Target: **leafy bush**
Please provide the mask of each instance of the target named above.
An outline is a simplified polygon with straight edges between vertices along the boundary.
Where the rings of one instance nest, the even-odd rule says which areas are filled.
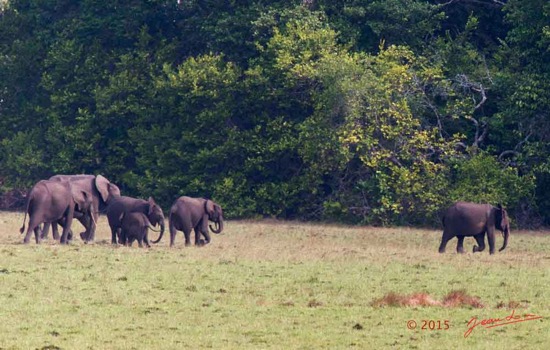
[[[470,158],[459,159],[455,160],[451,167],[452,171],[448,200],[449,204],[458,200],[482,203],[489,203],[495,205],[499,203],[508,208],[511,213],[518,210],[523,203],[532,203],[534,198],[535,178],[531,174],[520,175],[517,169],[501,165],[496,158],[483,151],[479,151]]]

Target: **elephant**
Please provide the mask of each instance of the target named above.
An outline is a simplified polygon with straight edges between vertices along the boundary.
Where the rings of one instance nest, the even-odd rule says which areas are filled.
[[[23,225],[20,229],[21,235],[25,230],[25,224],[27,213],[29,214],[29,223],[24,240],[25,245],[29,243],[32,232],[34,231],[36,243],[39,244],[41,239],[40,230],[40,224],[45,223],[61,223],[63,227],[63,232],[60,241],[63,245],[67,243],[72,221],[75,215],[75,208],[81,214],[92,213],[88,215],[93,215],[93,201],[92,194],[73,186],[68,182],[62,182],[46,180],[42,180],[33,186],[28,196],[26,210]]]
[[[447,242],[451,239],[456,236],[458,240],[457,249],[457,253],[464,253],[463,246],[464,236],[472,236],[476,239],[478,246],[473,246],[473,252],[482,252],[485,248],[484,238],[487,233],[490,254],[494,254],[495,250],[495,229],[501,230],[504,237],[504,242],[502,247],[499,251],[504,250],[507,246],[510,233],[508,215],[506,211],[500,204],[496,207],[489,204],[479,204],[467,202],[457,202],[447,209],[444,215],[443,222],[444,229],[441,242],[439,249],[439,253],[444,253]]]
[[[163,234],[165,226],[165,219],[161,207],[156,203],[152,197],[149,197],[147,201],[142,199],[124,196],[120,196],[112,199],[109,204],[106,210],[106,213],[111,230],[112,236],[112,244],[117,244],[117,235],[121,227],[121,217],[125,214],[135,212],[140,212],[146,215],[149,221],[153,225],[159,225],[161,230],[161,235]],[[124,237],[120,237],[123,242],[125,241]]]
[[[143,247],[143,241],[147,247],[150,247],[148,236],[148,229],[155,231],[148,218],[144,213],[140,212],[131,212],[127,213],[123,212],[120,217],[121,227],[121,231],[120,236],[119,243],[126,245],[131,246],[134,240],[137,240],[139,247]]]
[[[69,182],[72,187],[92,194],[92,209],[93,215],[86,215],[78,216],[77,218],[85,228],[85,232],[80,233],[81,238],[86,242],[92,242],[95,237],[96,224],[98,220],[100,211],[104,211],[111,199],[121,196],[120,188],[101,175],[91,175],[81,174],[79,175],[56,175],[51,177],[49,181],[65,182]],[[46,238],[48,233],[49,223],[45,223],[42,235],[42,238]],[[54,239],[58,239],[57,234],[54,228]]]
[[[175,201],[171,208],[169,216],[170,246],[174,246],[176,233],[176,230],[183,231],[186,246],[190,246],[190,238],[191,230],[194,229],[195,233],[195,245],[201,246],[210,242],[210,236],[208,228],[213,232],[217,234],[221,233],[224,227],[223,218],[223,212],[221,206],[209,199],[197,198],[182,196]],[[163,235],[161,231],[158,239],[152,243],[159,243]],[[216,229],[208,225],[209,220],[215,223]],[[205,240],[201,240],[201,234],[204,236]]]

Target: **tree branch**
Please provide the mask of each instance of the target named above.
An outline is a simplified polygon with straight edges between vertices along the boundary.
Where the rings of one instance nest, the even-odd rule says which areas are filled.
[[[515,146],[513,150],[508,150],[504,151],[499,155],[498,160],[502,162],[504,158],[511,155],[512,157],[516,157],[520,155],[519,149],[523,146],[522,145],[526,143],[532,134],[532,132],[529,132],[527,136]],[[509,164],[510,162],[506,163]]]

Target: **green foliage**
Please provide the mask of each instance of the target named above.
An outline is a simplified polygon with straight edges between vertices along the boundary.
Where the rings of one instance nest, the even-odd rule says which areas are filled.
[[[407,45],[412,48],[420,50],[426,39],[439,29],[440,23],[444,17],[444,13],[438,10],[438,6],[427,1],[405,0],[381,0],[365,1],[361,0],[343,1],[318,0],[314,2],[318,8],[327,14],[331,23],[342,35],[342,39],[346,44],[351,44],[358,50],[373,53],[378,51],[380,42],[384,42],[390,45]]]
[[[376,57],[360,56],[336,56],[326,60],[319,70],[321,82],[328,88],[320,90],[317,113],[331,132],[337,129],[338,140],[327,145],[342,149],[337,152],[329,152],[331,159],[316,164],[331,164],[324,170],[329,171],[334,164],[349,164],[343,167],[349,170],[352,162],[360,161],[360,176],[340,190],[344,193],[339,202],[349,207],[364,206],[365,219],[369,222],[421,222],[430,218],[438,209],[442,202],[446,185],[446,167],[440,161],[453,153],[454,139],[446,140],[442,139],[435,128],[425,125],[412,112],[408,101],[424,91],[417,89],[416,79],[441,79],[438,70],[424,67],[411,51],[401,47],[390,47]],[[346,200],[346,194],[358,191],[369,198],[368,203],[354,203],[358,199],[353,195]]]
[[[36,141],[40,139],[40,135],[35,130],[27,133],[21,132],[16,133],[10,138],[3,139],[0,144],[0,158],[2,162],[3,171],[1,173],[8,181],[7,185],[14,188],[29,187],[33,186],[33,181],[37,176],[44,178],[47,173],[47,168],[44,161],[45,157],[43,150],[38,146],[42,143]]]
[[[474,177],[486,165],[490,170],[476,182],[496,189],[481,200],[506,202],[517,215],[547,219],[550,139],[548,116],[550,100],[548,5],[542,1],[508,1],[504,7],[499,2],[394,0],[388,1],[172,1],[158,0],[142,2],[119,0],[100,5],[96,0],[34,2],[14,0],[0,10],[0,178],[7,187],[24,187],[55,173],[101,173],[119,184],[125,194],[145,197],[152,195],[167,208],[178,195],[209,197],[223,204],[227,217],[255,217],[260,216],[385,224],[430,224],[437,221],[437,212],[452,199],[470,199]]]
[[[456,160],[452,168],[452,174],[451,187],[449,191],[449,203],[459,200],[470,201],[480,203],[500,203],[507,207],[518,208],[521,203],[532,198],[535,185],[535,178],[531,175],[519,175],[517,169],[503,166],[497,162],[495,158],[485,152],[480,152],[467,159]]]

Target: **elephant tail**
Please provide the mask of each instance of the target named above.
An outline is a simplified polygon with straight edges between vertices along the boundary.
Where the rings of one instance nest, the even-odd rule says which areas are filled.
[[[22,235],[25,230],[25,229],[26,214],[27,214],[26,212],[25,215],[24,219],[23,224],[19,231],[20,231],[20,235],[21,233]]]
[[[20,231],[20,235],[21,233],[22,235],[25,230],[25,225],[27,213],[29,212],[29,208],[32,200],[32,192],[30,197],[29,195],[29,199],[28,197],[26,208],[24,217],[23,224],[19,231]]]

